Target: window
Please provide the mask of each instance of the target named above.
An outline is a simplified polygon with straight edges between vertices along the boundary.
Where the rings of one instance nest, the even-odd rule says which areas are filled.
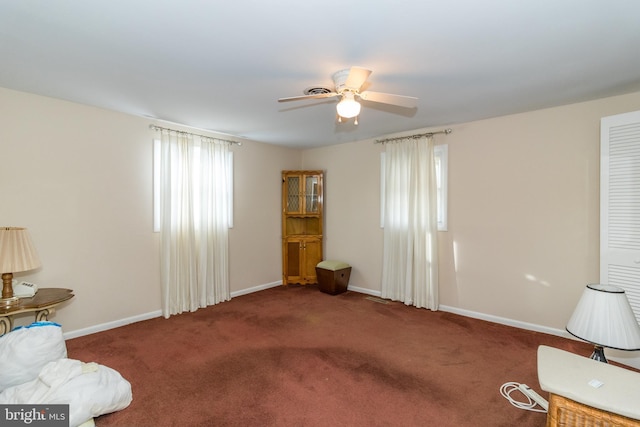
[[[161,149],[160,140],[154,140],[153,145],[153,232],[160,232],[160,163]],[[229,185],[228,193],[229,197],[229,216],[229,228],[233,228],[233,152],[229,152],[229,156],[228,160],[229,164],[227,181]],[[197,148],[194,155],[199,156],[199,150]]]
[[[434,146],[435,167],[436,171],[437,211],[437,221],[438,231],[447,231],[447,209],[448,203],[447,199],[448,169],[448,145],[444,144]]]
[[[447,231],[448,227],[447,217],[448,169],[448,144],[442,144],[434,146],[435,167],[436,171],[437,211],[437,223],[438,231]],[[380,227],[384,228],[385,187],[385,153],[381,153],[381,181],[380,186],[381,190],[380,219]]]

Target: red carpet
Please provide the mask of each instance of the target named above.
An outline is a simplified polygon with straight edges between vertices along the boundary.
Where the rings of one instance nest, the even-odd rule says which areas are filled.
[[[588,344],[445,313],[413,308],[399,303],[379,303],[362,294],[350,292],[335,296],[322,293],[314,286],[290,286],[274,288],[239,297],[212,307],[166,319],[158,318],[67,341],[69,357],[87,362],[94,361],[118,370],[132,384],[133,402],[128,409],[96,419],[97,427],[227,426],[545,426],[545,415],[517,409],[509,404],[499,393],[501,384],[511,381],[526,383],[543,395],[537,380],[536,355],[538,345],[547,345],[586,355],[592,350]]]

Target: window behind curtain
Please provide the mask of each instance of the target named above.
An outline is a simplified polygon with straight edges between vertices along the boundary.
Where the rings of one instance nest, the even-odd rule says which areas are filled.
[[[161,153],[160,148],[160,140],[154,140],[153,143],[153,232],[160,232],[160,157]],[[227,182],[230,184],[227,192],[229,196],[228,207],[229,205],[229,228],[233,228],[233,153],[229,151],[229,156],[228,160],[229,164]],[[199,156],[199,148],[196,148],[195,155]],[[199,171],[197,170],[193,173],[197,175]],[[197,176],[193,178],[198,181]]]
[[[438,231],[447,231],[448,226],[447,217],[447,210],[448,202],[447,198],[448,188],[448,144],[441,144],[434,147],[437,189],[437,217]],[[380,193],[381,200],[380,209],[380,227],[384,228],[385,185],[385,152],[381,153],[381,161],[380,168],[381,172]]]

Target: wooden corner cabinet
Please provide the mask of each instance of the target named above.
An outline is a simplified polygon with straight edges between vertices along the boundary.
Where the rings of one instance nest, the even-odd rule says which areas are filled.
[[[294,284],[312,284],[317,283],[315,267],[323,258],[323,171],[282,171],[282,233],[283,245],[282,249],[283,269],[283,285]]]

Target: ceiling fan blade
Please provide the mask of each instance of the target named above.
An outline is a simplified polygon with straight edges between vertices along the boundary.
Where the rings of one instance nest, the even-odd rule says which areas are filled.
[[[358,67],[351,67],[348,75],[346,80],[344,84],[345,87],[352,88],[356,90],[360,89],[372,72],[373,71]]]
[[[406,96],[390,94],[378,92],[365,91],[359,94],[359,95],[362,100],[395,105],[407,108],[415,108],[417,105],[418,98]]]
[[[331,93],[326,93],[307,95],[298,96],[281,98],[278,99],[278,102],[296,101],[300,100],[311,99],[319,99],[332,97],[337,96],[340,94],[333,92],[329,92]]]

